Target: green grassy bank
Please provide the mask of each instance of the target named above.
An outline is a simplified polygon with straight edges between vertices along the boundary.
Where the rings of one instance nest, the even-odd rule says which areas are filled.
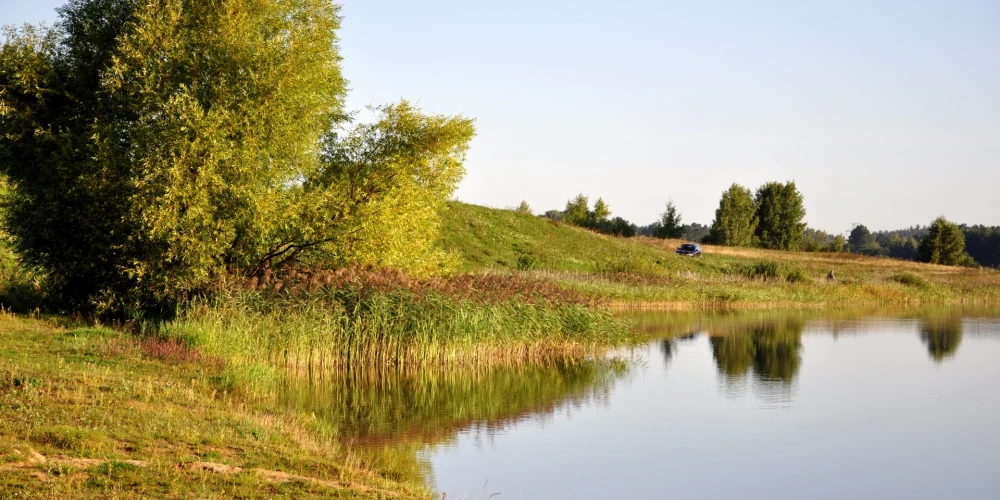
[[[309,414],[255,403],[225,390],[222,362],[181,344],[99,328],[78,327],[59,320],[28,319],[0,314],[0,436],[0,498],[120,497],[223,498],[243,497],[424,498],[431,495],[417,483],[403,482],[375,461],[344,449],[327,422]]]
[[[442,244],[459,257],[463,271],[470,272],[496,271],[518,273],[555,284],[616,308],[638,307],[679,309],[702,308],[764,308],[888,306],[955,303],[982,304],[1000,303],[1000,271],[944,266],[848,254],[789,252],[704,245],[705,255],[700,258],[685,258],[672,253],[682,241],[639,237],[627,239],[608,236],[522,213],[451,202],[446,212]],[[825,277],[833,270],[837,280],[830,282]]]

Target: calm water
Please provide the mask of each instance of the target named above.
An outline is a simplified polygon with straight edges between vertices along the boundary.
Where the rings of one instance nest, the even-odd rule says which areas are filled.
[[[288,392],[289,403],[324,415],[358,446],[388,455],[400,478],[418,477],[455,498],[563,498],[1000,498],[1000,314],[937,311],[835,319],[806,314],[682,315],[644,315],[632,319],[651,336],[648,345],[620,355],[628,362],[593,362],[481,373],[421,374],[394,377],[360,376],[334,384],[318,384]]]

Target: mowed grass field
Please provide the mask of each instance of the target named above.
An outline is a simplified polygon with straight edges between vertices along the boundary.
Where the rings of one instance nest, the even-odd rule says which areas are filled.
[[[682,308],[703,307],[738,307],[747,308],[860,306],[938,303],[1000,303],[1000,271],[946,266],[848,254],[793,252],[703,245],[705,256],[696,259],[673,254],[682,241],[641,237],[623,238],[608,236],[523,213],[452,202],[445,213],[442,245],[457,255],[463,272],[515,272],[545,279],[598,299],[610,307]],[[826,280],[832,270],[836,280]]]

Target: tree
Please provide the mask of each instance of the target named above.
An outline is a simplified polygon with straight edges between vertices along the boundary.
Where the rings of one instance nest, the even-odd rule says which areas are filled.
[[[697,223],[693,223],[682,226],[683,238],[690,241],[700,242],[708,236],[710,232],[710,227]]]
[[[525,214],[532,215],[532,210],[528,204],[525,200],[522,200],[522,201],[519,205],[515,210],[516,212]]]
[[[624,237],[632,237],[636,235],[638,230],[637,226],[620,217],[615,217],[609,220],[606,220],[598,224],[597,231],[606,234]]]
[[[989,227],[978,225],[976,226],[961,226],[965,237],[967,251],[975,260],[979,265],[996,268],[1000,267],[1000,227]]]
[[[590,214],[588,208],[588,198],[580,193],[574,198],[568,201],[562,216],[563,221],[574,225],[586,227],[590,220]]]
[[[928,234],[924,237],[920,244],[920,255],[923,262],[946,265],[974,265],[974,261],[968,255],[965,250],[965,238],[959,226],[949,221],[942,216],[934,220],[930,225]]]
[[[680,238],[683,234],[683,228],[681,225],[681,215],[677,213],[676,208],[671,200],[668,200],[665,212],[663,212],[654,231],[653,236],[659,238]]]
[[[562,216],[562,220],[571,224],[596,230],[600,230],[601,226],[606,226],[608,222],[608,217],[611,212],[605,201],[601,197],[596,201],[593,210],[588,210],[588,198],[580,193],[574,198],[568,201]]]
[[[3,224],[26,263],[46,269],[60,299],[70,307],[118,310],[137,304],[169,311],[176,300],[209,289],[218,277],[231,273],[245,275],[322,257],[341,262],[352,257],[372,262],[373,246],[385,254],[374,261],[419,265],[426,260],[402,254],[424,251],[434,225],[432,212],[455,188],[472,128],[470,119],[424,115],[406,102],[377,109],[377,123],[350,127],[342,104],[346,93],[337,44],[338,9],[326,0],[231,0],[227,2],[74,0],[60,10],[61,23],[51,29],[8,30],[0,52],[0,169],[11,182]]]
[[[874,240],[869,229],[865,225],[859,224],[853,228],[848,238],[848,242],[853,253],[860,253],[862,247],[867,243],[869,243]]]
[[[806,225],[803,221],[805,214],[802,195],[798,191],[793,181],[783,184],[776,182],[770,182],[758,188],[755,198],[757,224],[755,234],[759,243],[763,248],[785,250],[797,249],[803,236]]]
[[[829,252],[838,253],[844,252],[847,245],[845,238],[841,235],[838,235],[830,242],[825,251]]]
[[[556,210],[547,210],[543,215],[544,217],[555,221],[559,221],[563,219],[564,213],[560,211]]]
[[[603,199],[599,197],[595,204],[594,210],[589,213],[589,223],[591,226],[595,226],[600,223],[607,220],[611,213],[609,207]]]
[[[757,224],[754,201],[751,193],[748,189],[734,183],[728,190],[723,193],[710,230],[709,239],[715,244],[731,246],[752,246],[754,242],[754,235]]]

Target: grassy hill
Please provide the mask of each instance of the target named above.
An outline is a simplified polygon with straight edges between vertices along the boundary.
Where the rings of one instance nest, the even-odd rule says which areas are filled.
[[[726,305],[745,307],[857,305],[928,303],[1000,303],[1000,273],[990,270],[953,267],[848,254],[788,252],[704,245],[705,255],[699,259],[679,256],[672,252],[682,241],[640,237],[627,239],[604,235],[523,213],[452,202],[444,213],[442,245],[459,257],[461,269],[467,272],[521,272],[553,281],[618,306],[681,307]],[[825,277],[833,270],[837,279],[830,283]]]

